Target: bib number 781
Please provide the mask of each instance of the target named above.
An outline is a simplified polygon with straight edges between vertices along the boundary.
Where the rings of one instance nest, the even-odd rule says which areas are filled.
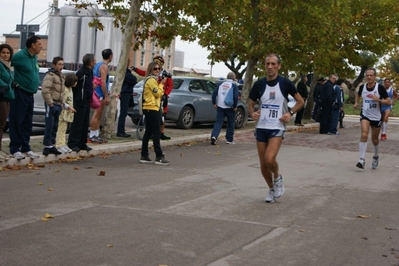
[[[272,118],[277,118],[278,116],[278,110],[269,110],[269,117]]]

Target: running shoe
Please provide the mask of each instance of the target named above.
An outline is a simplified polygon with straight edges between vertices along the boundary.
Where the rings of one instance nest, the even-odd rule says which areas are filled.
[[[275,195],[274,193],[275,198],[279,198],[280,197],[284,194],[285,190],[283,183],[283,178],[280,174],[278,178],[274,180],[274,187]]]
[[[216,139],[217,138],[213,137],[211,139],[211,145],[216,145]]]
[[[267,203],[274,203],[275,201],[275,193],[274,189],[269,189],[269,192],[267,196],[264,201]]]
[[[226,144],[229,144],[234,145],[235,143],[234,139],[233,141],[226,141]]]
[[[361,157],[359,161],[356,165],[356,167],[363,169],[364,169],[365,165],[365,160],[362,158]]]
[[[12,157],[18,160],[26,159],[25,158],[25,157],[21,152],[17,152],[13,154],[12,153]]]
[[[154,162],[147,156],[141,156],[140,160],[140,164],[141,163],[145,164],[152,163]]]
[[[378,156],[373,156],[372,165],[372,169],[376,169],[378,165],[379,161],[379,156],[377,155]]]

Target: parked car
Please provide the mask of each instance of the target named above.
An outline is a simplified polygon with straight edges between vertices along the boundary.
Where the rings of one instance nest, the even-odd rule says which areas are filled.
[[[36,127],[45,127],[45,109],[44,100],[41,93],[41,87],[42,81],[44,78],[49,69],[47,68],[40,68],[39,71],[39,77],[40,81],[37,93],[35,94],[34,95],[34,109],[33,114],[32,125]],[[61,72],[65,74],[70,73],[75,73],[75,71],[67,70],[66,71],[65,69]],[[4,129],[4,131],[8,131],[8,120],[7,123]]]
[[[211,80],[204,78],[177,76],[173,76],[173,89],[169,96],[168,103],[168,112],[166,116],[166,120],[175,123],[179,128],[188,129],[192,127],[196,123],[211,123],[215,122],[216,116],[216,110],[213,106],[211,97],[213,92],[218,86]],[[140,81],[134,88],[134,100],[135,106],[128,109],[128,114],[131,118],[133,123],[137,125],[140,118],[137,101],[143,90],[144,81]],[[236,113],[235,122],[235,128],[240,128],[244,126],[248,118],[247,107],[241,100],[239,100]]]

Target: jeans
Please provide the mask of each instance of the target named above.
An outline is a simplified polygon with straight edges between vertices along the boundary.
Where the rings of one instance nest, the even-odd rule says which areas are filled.
[[[121,93],[119,98],[120,102],[120,111],[117,128],[117,134],[124,134],[125,132],[125,122],[128,110],[130,97],[131,97],[131,93]]]
[[[32,150],[29,143],[32,130],[33,109],[34,105],[34,99],[33,94],[27,92],[21,89],[14,89],[15,99],[10,101],[9,126],[10,148],[10,153],[13,154],[19,151],[24,153]]]
[[[149,155],[148,146],[149,138],[150,140],[151,134],[153,137],[153,144],[156,157],[162,157],[163,153],[161,149],[160,142],[160,127],[161,123],[160,120],[159,111],[151,110],[143,110],[143,114],[145,115],[145,126],[146,130],[142,141],[141,156],[145,157]]]
[[[59,117],[62,110],[62,109],[61,105],[53,104],[53,106],[48,106],[46,102],[45,105],[46,114],[45,121],[45,130],[43,140],[43,144],[44,146],[48,146],[52,145],[56,143],[56,133],[57,135]]]
[[[223,108],[217,107],[216,119],[211,135],[211,137],[215,137],[217,139],[220,133],[224,120],[225,117],[227,117],[226,140],[230,142],[231,142],[235,139],[233,139],[234,135],[235,117],[235,112],[233,108]]]
[[[334,133],[334,135],[337,131],[337,127],[339,118],[340,109],[336,110],[333,108],[332,110],[331,117],[331,121],[329,127],[329,131],[330,133]]]

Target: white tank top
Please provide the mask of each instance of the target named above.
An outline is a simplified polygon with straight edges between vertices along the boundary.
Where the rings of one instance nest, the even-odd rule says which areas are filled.
[[[363,90],[361,96],[363,100],[362,110],[362,114],[370,120],[373,121],[380,121],[381,119],[381,107],[379,101],[376,101],[372,100],[373,95],[380,97],[378,89],[378,83],[377,83],[372,91],[368,91],[367,88],[367,84],[364,84]]]
[[[287,113],[287,101],[281,92],[280,87],[278,82],[276,85],[272,87],[267,85],[265,90],[260,100],[260,106],[259,106],[261,113],[260,118],[257,125],[257,128],[268,129],[272,129],[285,130],[285,123],[279,120],[286,111]]]

